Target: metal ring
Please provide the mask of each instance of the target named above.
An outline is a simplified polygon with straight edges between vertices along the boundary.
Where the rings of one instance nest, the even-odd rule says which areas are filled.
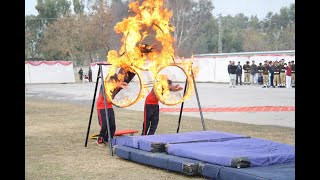
[[[186,98],[190,95],[192,87],[193,87],[192,80],[191,76],[187,73],[185,69],[180,66],[176,64],[170,64],[172,65],[161,67],[159,68],[156,74],[153,84],[154,92],[158,100],[162,103],[169,106],[173,106],[178,104],[186,100]],[[156,89],[157,85],[157,79],[159,72],[165,68],[170,67],[170,66],[174,67],[178,67],[179,68],[183,71],[186,76],[187,82],[187,89],[185,95],[178,101],[174,103],[169,103],[164,100],[162,95],[159,95],[155,89]]]
[[[143,90],[142,84],[141,77],[139,73],[133,68],[131,66],[130,70],[132,70],[134,74],[135,73],[138,78],[139,82],[139,92],[137,98],[133,101],[132,101],[129,103],[122,105],[119,104],[113,101],[112,97],[112,93],[110,89],[107,88],[109,87],[107,83],[108,83],[108,79],[110,78],[111,73],[108,73],[107,78],[106,76],[104,83],[105,81],[106,92],[105,90],[106,94],[106,95],[109,101],[111,101],[111,103],[117,107],[124,108],[128,107],[138,102],[142,97],[142,88]],[[109,68],[114,68],[116,69],[120,67],[116,67],[114,66]]]

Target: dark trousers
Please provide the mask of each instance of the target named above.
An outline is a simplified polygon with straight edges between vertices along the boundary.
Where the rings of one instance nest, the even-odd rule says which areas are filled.
[[[274,74],[271,74],[270,77],[270,82],[271,80],[270,85],[273,86],[274,86],[274,82],[273,84],[274,78]]]
[[[108,142],[108,134],[107,127],[106,114],[105,109],[97,109],[98,113],[98,118],[99,124],[101,127],[100,133],[98,139],[104,138],[102,139],[106,142]],[[113,108],[109,108],[107,109],[108,113],[108,116],[110,128],[111,137],[112,139],[116,130],[115,117]]]
[[[240,79],[240,85],[242,85],[242,74],[236,74],[236,85],[238,85],[238,79]]]
[[[159,105],[153,104],[147,104],[145,105],[144,114],[144,119],[142,133],[141,135],[153,135],[155,132],[157,128],[159,120]]]
[[[92,75],[89,75],[88,79],[89,77],[89,82],[92,82]]]

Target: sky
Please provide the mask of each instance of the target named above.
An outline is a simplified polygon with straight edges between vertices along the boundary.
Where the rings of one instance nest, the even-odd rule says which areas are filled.
[[[215,8],[213,11],[214,16],[215,15],[222,14],[222,16],[231,15],[233,16],[239,13],[242,13],[247,16],[256,15],[259,19],[263,19],[267,14],[267,13],[271,11],[274,13],[279,13],[281,8],[285,6],[289,6],[290,4],[295,2],[295,0],[212,0]],[[36,0],[25,0],[25,15],[32,15],[30,14],[36,15],[38,14],[36,8],[35,10]]]

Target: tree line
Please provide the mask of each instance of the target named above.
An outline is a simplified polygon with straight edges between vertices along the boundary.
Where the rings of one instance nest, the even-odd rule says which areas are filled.
[[[33,60],[45,59],[48,60],[71,60],[77,65],[87,65],[91,62],[105,60],[107,52],[112,49],[119,50],[121,43],[121,39],[120,35],[115,33],[114,28],[115,24],[124,18],[129,16],[128,6],[129,0],[37,0],[36,10],[38,11],[38,15],[27,15],[25,18],[25,58]],[[234,16],[213,16],[214,6],[211,0],[166,0],[166,6],[173,11],[173,16],[171,19],[171,23],[175,28],[173,35],[175,41],[174,46],[176,55],[180,56],[189,57],[193,54],[210,53],[219,53],[263,51],[295,50],[295,4],[280,9],[280,13],[275,13],[269,12],[264,19],[258,19],[256,15],[248,17],[241,13]],[[219,35],[220,39],[221,51],[219,51]]]

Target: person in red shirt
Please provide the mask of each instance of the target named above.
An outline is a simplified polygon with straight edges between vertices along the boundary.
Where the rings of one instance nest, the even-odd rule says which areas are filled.
[[[154,90],[153,88],[146,98],[145,102],[144,113],[144,119],[142,133],[141,135],[153,135],[155,132],[157,128],[159,120],[159,105],[158,103],[159,101],[155,94]],[[169,88],[170,91],[179,91],[183,89],[183,88],[178,85],[173,86],[171,80],[168,80]]]
[[[104,102],[103,89],[102,85],[101,85],[97,102],[96,104],[97,108],[99,125],[101,126],[100,132],[97,140],[97,144],[100,146],[103,146],[107,144],[108,142],[108,134],[107,127],[106,114]],[[114,112],[111,101],[109,100],[107,100],[107,112],[110,128],[111,139],[113,137],[116,130],[115,117]],[[127,87],[127,83],[123,82],[118,82],[117,85],[117,87],[125,88]],[[118,79],[116,75],[110,77],[110,80],[114,80],[118,81]]]
[[[292,71],[291,66],[291,62],[288,62],[288,66],[285,65],[286,73],[286,88],[291,88],[291,76],[292,72],[290,71]]]

